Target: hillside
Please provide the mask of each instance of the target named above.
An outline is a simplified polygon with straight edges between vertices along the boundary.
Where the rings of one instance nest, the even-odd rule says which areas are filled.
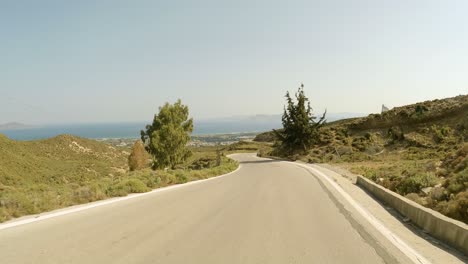
[[[305,155],[297,155],[288,158],[314,162],[333,163],[369,178],[384,186],[405,196],[425,206],[432,208],[452,217],[468,223],[468,112],[468,95],[461,95],[456,97],[423,102],[395,108],[381,114],[372,114],[366,117],[349,119],[332,122],[322,128],[321,143],[315,146]],[[271,131],[257,135],[256,141],[271,141],[275,139]],[[271,154],[281,156],[281,152]]]
[[[118,177],[126,173],[128,153],[95,141],[67,135],[58,136],[50,139],[38,141],[13,141],[0,134],[0,221],[26,214],[41,212],[82,202],[79,191],[82,186]]]
[[[72,182],[77,174],[81,178],[91,179],[101,177],[105,177],[119,174],[127,170],[127,159],[128,153],[117,149],[106,144],[91,140],[68,135],[61,135],[50,139],[35,141],[13,141],[0,134],[0,143],[2,151],[0,153],[0,182],[4,185],[8,185],[12,179],[15,185],[19,185],[18,183],[38,182],[50,184],[64,182]]]
[[[232,171],[237,168],[238,164],[227,157],[217,155],[217,147],[191,148],[194,154],[186,163],[182,164],[175,170],[163,170],[153,171],[148,167],[138,171],[129,172],[127,163],[130,149],[115,147],[105,143],[69,135],[61,135],[50,139],[34,141],[13,141],[0,133],[0,222],[19,216],[38,213],[77,204],[89,202],[117,196],[124,196],[130,193],[145,192],[155,188],[216,176]]]

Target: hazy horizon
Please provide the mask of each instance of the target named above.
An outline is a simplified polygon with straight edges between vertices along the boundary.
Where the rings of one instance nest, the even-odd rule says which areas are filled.
[[[379,113],[382,104],[392,107],[468,93],[468,50],[468,17],[464,14],[468,7],[467,1],[364,1],[290,1],[283,3],[272,1],[238,1],[230,3],[189,1],[173,2],[144,1],[81,1],[77,2],[37,1],[6,2],[0,4],[0,34],[2,41],[0,48],[0,123],[15,122],[35,124],[139,122],[149,122],[162,104],[180,99],[190,108],[191,116],[199,120],[224,117],[282,113],[286,91],[294,92],[302,82],[316,114],[326,109],[330,112]]]
[[[33,127],[54,126],[70,125],[74,126],[85,125],[97,125],[130,124],[148,124],[152,122],[152,118],[147,120],[123,120],[115,121],[79,122],[65,122],[33,123],[27,123],[15,121],[16,120],[0,123],[0,125],[15,124]],[[192,117],[195,123],[199,122],[204,123],[212,123],[210,122],[220,123],[233,121],[243,121],[250,120],[257,117],[264,121],[267,120],[273,121],[281,123],[281,114],[268,114],[246,115],[221,116],[217,117],[205,118],[200,118]],[[327,113],[327,120],[330,121],[354,117],[361,117],[367,115],[371,113],[353,113],[343,112],[341,113]],[[323,113],[317,113],[316,116],[320,115]]]

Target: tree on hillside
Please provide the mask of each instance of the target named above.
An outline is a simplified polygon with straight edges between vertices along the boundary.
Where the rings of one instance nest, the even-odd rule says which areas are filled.
[[[131,155],[130,153],[128,160],[128,164],[131,172],[132,171],[139,170],[144,168],[147,166],[148,160],[148,154],[146,151],[142,141],[141,140],[137,140],[133,145]]]
[[[278,141],[276,148],[276,152],[288,155],[299,152],[304,153],[312,146],[320,141],[320,137],[319,130],[326,122],[325,118],[326,110],[317,122],[317,118],[313,114],[309,99],[305,96],[303,83],[301,85],[295,95],[296,101],[293,100],[287,91],[286,96],[287,106],[284,107],[284,112],[282,118],[283,130],[273,130]]]
[[[146,131],[141,130],[141,140],[145,143],[146,149],[151,155],[153,160],[152,168],[155,169],[168,167],[175,168],[175,166],[184,162],[191,154],[191,153],[186,146],[190,139],[190,134],[193,130],[193,120],[188,118],[189,116],[189,111],[188,107],[182,104],[180,98],[176,103],[172,104],[167,103],[163,106],[159,108],[159,113],[154,115],[154,119],[152,124],[146,126]]]

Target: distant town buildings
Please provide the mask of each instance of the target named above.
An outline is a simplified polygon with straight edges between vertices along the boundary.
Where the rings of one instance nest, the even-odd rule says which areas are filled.
[[[221,145],[223,146],[232,144],[241,141],[249,141],[253,140],[258,133],[234,133],[230,134],[225,134],[203,135],[193,135],[191,141],[186,145],[196,147],[214,146]],[[112,146],[117,147],[121,147],[126,148],[131,147],[138,138],[105,138],[101,139],[98,139],[98,141],[104,142]]]

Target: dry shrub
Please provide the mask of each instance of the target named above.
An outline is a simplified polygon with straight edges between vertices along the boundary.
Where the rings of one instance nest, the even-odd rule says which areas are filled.
[[[148,158],[148,153],[147,153],[141,140],[137,140],[134,144],[132,148],[132,151],[128,159],[128,164],[131,171],[140,170],[146,167],[147,167],[148,163],[147,164]]]
[[[457,194],[453,199],[446,202],[439,203],[436,209],[442,213],[448,216],[461,221],[468,224],[468,191],[464,191]]]

